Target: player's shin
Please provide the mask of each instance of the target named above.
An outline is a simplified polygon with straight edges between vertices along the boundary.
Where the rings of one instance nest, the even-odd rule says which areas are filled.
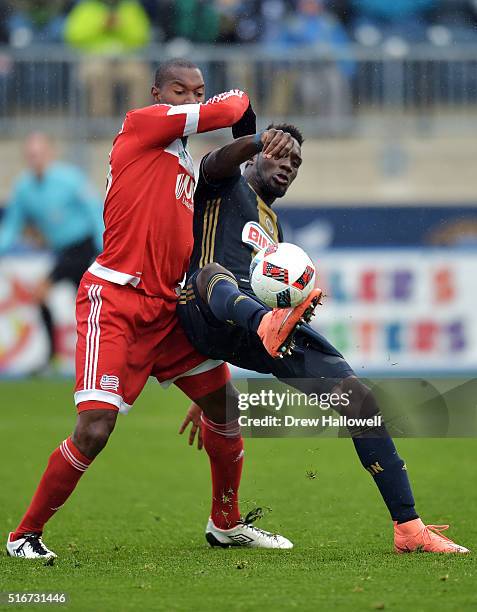
[[[399,455],[392,439],[384,424],[378,426],[361,429],[349,428],[356,451],[363,466],[372,476],[394,521],[402,523],[412,520],[418,517],[405,463]],[[342,383],[342,387],[352,391],[353,400],[347,410],[347,416],[370,417],[381,414],[375,398],[371,391],[354,377]]]
[[[267,311],[256,301],[239,290],[236,280],[228,275],[217,273],[210,280],[207,286],[207,302],[211,310],[216,318],[223,322],[231,321],[243,328],[253,332],[257,331],[262,318]]]
[[[240,514],[238,500],[238,492],[241,478],[244,452],[243,447],[243,441],[237,419],[221,425],[210,420],[202,414],[202,434],[204,446],[210,460],[212,480],[212,504],[211,517],[215,526],[221,529],[229,529],[235,526],[240,519]]]
[[[92,461],[81,453],[72,442],[71,438],[67,438],[50,456],[48,464],[28,509],[14,533],[10,537],[11,542],[18,539],[25,533],[42,533],[45,524],[67,500],[75,488],[79,480]]]
[[[392,439],[383,427],[382,432],[376,432],[381,437],[353,437],[353,442],[357,453],[363,466],[372,476],[381,494],[393,520],[402,523],[418,518],[415,508],[415,504],[405,464],[399,455]]]

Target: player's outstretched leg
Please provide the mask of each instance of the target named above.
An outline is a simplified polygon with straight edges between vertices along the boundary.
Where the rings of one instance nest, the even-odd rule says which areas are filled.
[[[213,263],[205,265],[199,273],[196,280],[198,290],[202,298],[209,306],[215,317],[222,322],[232,322],[247,330],[258,334],[267,352],[274,358],[282,357],[290,351],[294,334],[301,324],[309,321],[313,315],[316,307],[320,302],[322,291],[315,287],[303,303],[294,308],[288,308],[268,310],[255,300],[239,289],[235,277],[227,270],[218,264]]]
[[[214,547],[244,546],[248,547],[288,549],[294,545],[285,537],[265,531],[253,525],[254,520],[259,517],[250,512],[244,519],[240,515],[238,495],[244,456],[244,448],[238,420],[237,398],[238,392],[229,381],[224,387],[196,401],[196,403],[203,412],[201,422],[203,443],[210,460],[212,480],[212,507],[205,534],[209,544]]]
[[[104,448],[116,422],[117,411],[109,409],[90,409],[80,413],[74,434],[62,442],[60,446],[53,452],[28,509],[15,531],[9,534],[6,547],[8,556],[32,559],[48,559],[55,558],[56,554],[47,548],[41,538],[45,524],[67,500],[75,488],[80,478],[100,451]],[[92,406],[104,406],[99,402],[91,402]]]
[[[468,549],[453,542],[440,533],[449,526],[425,525],[416,512],[414,498],[408,476],[406,465],[400,456],[386,427],[384,424],[375,427],[361,428],[349,428],[355,448],[363,466],[372,476],[390,513],[394,527],[394,546],[396,551],[400,553],[417,551],[424,552],[453,553],[469,553]],[[373,417],[380,414],[376,399],[369,388],[353,376],[343,380],[334,390],[339,393],[348,393],[352,400],[346,409],[339,411],[349,417]]]

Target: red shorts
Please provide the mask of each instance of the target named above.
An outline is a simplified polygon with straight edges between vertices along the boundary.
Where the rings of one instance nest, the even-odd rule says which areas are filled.
[[[176,303],[155,297],[146,296],[132,287],[119,285],[106,281],[86,272],[79,287],[76,304],[77,333],[75,402],[79,412],[92,406],[82,403],[93,401],[105,402],[121,412],[128,412],[145,385],[149,376],[153,376],[165,387],[175,382],[193,401],[222,387],[230,377],[227,365],[223,362],[209,359],[198,353],[188,341],[176,315]]]

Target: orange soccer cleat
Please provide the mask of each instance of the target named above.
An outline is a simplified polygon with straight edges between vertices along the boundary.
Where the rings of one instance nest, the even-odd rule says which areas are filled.
[[[321,302],[322,291],[318,288],[314,288],[306,299],[299,305],[293,308],[276,308],[264,315],[258,328],[257,332],[262,341],[265,348],[270,355],[275,358],[280,358],[291,353],[293,337],[298,328],[301,323],[308,323],[314,314],[315,309]]]
[[[395,551],[399,553],[416,552],[455,553],[470,553],[468,549],[455,543],[440,532],[449,528],[448,525],[426,525],[418,518],[411,521],[401,524],[394,523],[394,537]]]

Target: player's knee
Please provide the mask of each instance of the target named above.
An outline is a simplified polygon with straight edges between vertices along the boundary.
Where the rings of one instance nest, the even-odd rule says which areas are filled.
[[[216,274],[225,274],[234,278],[232,274],[228,270],[222,266],[216,263],[209,263],[204,266],[200,271],[197,276],[196,281],[196,285],[200,295],[203,300],[206,301],[207,291],[207,287],[212,277]]]
[[[339,393],[345,401],[341,401],[341,407],[337,409],[341,415],[351,418],[372,418],[379,413],[379,407],[375,398],[371,390],[361,381],[357,377],[351,376],[345,379],[338,384],[333,391]]]
[[[102,410],[100,411],[87,411],[80,413],[78,421],[73,437],[73,441],[79,450],[89,458],[94,458],[106,445],[110,435],[114,428],[117,416],[117,412],[113,410]]]
[[[238,404],[239,392],[230,381],[221,388],[196,401],[203,411],[207,418],[216,423],[223,424],[237,419],[239,415]]]

